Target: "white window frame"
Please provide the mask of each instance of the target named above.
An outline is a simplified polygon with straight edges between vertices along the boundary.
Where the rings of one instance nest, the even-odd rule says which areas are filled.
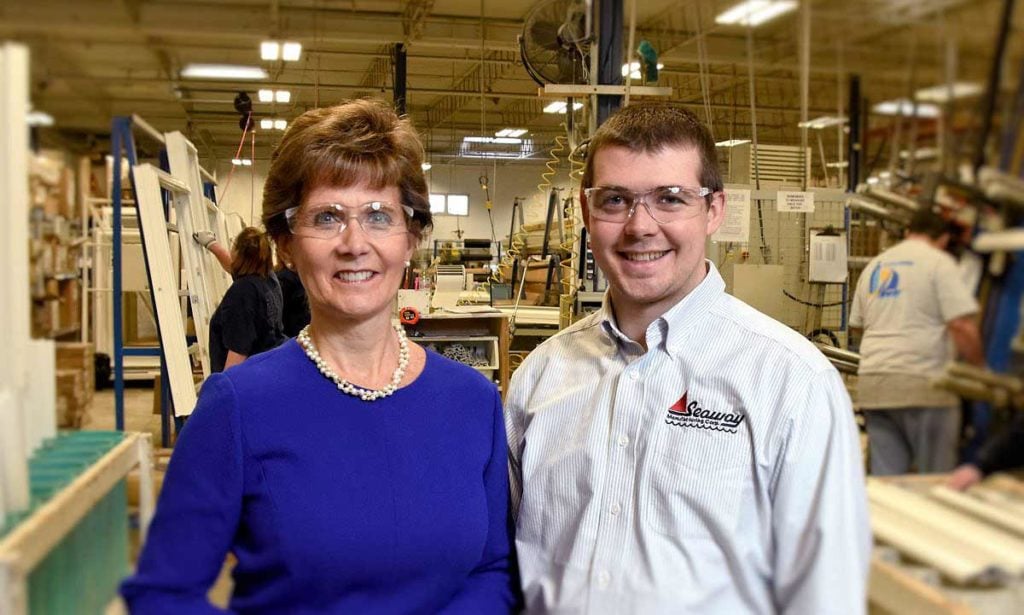
[[[431,213],[435,215],[447,215],[465,217],[469,217],[470,199],[469,194],[452,193],[432,193],[429,194]],[[458,201],[462,201],[466,204],[463,212],[459,211]],[[455,205],[452,203],[453,197],[457,197]]]

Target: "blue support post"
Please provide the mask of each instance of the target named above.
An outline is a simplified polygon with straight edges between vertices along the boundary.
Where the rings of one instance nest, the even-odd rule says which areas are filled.
[[[161,368],[163,368],[163,360],[160,348],[125,348],[123,332],[122,225],[123,188],[121,177],[122,158],[129,162],[129,178],[135,195],[133,168],[138,162],[133,133],[133,124],[131,116],[117,116],[112,121],[111,145],[113,161],[112,194],[112,274],[113,358],[115,413],[115,428],[120,431],[124,431],[124,357],[129,356],[156,356],[161,358]],[[161,164],[165,166],[166,158],[165,154],[161,159]],[[149,281],[151,292],[153,287],[152,280]],[[142,248],[145,254],[145,241]],[[138,201],[135,206],[138,210]]]
[[[112,186],[113,229],[112,240],[112,296],[113,318],[113,361],[115,404],[115,428],[120,431],[124,431],[124,368],[122,282],[122,217],[121,213],[122,201],[121,166],[123,148],[133,149],[130,117],[114,117],[112,124],[112,153],[113,157]]]

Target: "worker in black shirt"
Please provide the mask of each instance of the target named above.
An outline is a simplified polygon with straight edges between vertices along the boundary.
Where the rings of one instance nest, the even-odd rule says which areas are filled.
[[[1014,469],[1024,469],[1024,413],[1017,412],[1009,425],[996,433],[982,446],[974,463],[967,463],[960,466],[949,476],[948,487],[962,491],[979,482],[986,476],[995,472]]]
[[[275,272],[281,287],[283,299],[283,313],[282,317],[285,335],[290,338],[296,337],[303,327],[310,323],[311,315],[304,287],[297,273],[291,269],[289,263],[283,263]]]
[[[194,234],[195,240],[215,254],[234,279],[210,321],[210,338],[209,342],[212,372],[219,372],[244,361],[247,357],[276,347],[286,339],[282,322],[283,300],[281,287],[273,271],[273,256],[270,243],[264,232],[249,226],[239,233],[230,254],[207,233]]]

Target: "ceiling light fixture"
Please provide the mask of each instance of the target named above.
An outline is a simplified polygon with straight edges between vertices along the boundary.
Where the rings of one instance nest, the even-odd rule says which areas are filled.
[[[495,133],[495,137],[520,137],[527,133],[527,129],[505,128]]]
[[[722,25],[734,25],[756,27],[789,12],[797,8],[798,4],[795,0],[745,0],[715,17],[715,23]]]
[[[290,102],[291,96],[290,91],[286,90],[278,90],[274,92],[274,98],[277,103],[285,104]]]
[[[268,118],[260,119],[260,128],[263,130],[270,130],[274,128],[274,120]]]
[[[197,64],[193,63],[186,66],[181,72],[180,77],[188,79],[211,79],[234,80],[262,80],[268,78],[268,73],[260,67],[237,65],[211,64]]]
[[[729,140],[721,141],[714,144],[718,147],[732,147],[752,142],[746,139],[731,139]]]
[[[252,166],[252,160],[247,158],[235,158],[231,160],[233,166]]]
[[[258,98],[260,102],[265,103],[272,102],[274,98],[274,91],[269,89],[260,89],[258,92]]]
[[[920,101],[939,103],[945,103],[949,101],[951,96],[954,99],[976,96],[983,92],[983,88],[981,84],[974,82],[955,82],[952,84],[943,84],[920,89],[915,94],[915,98]]]
[[[263,41],[260,46],[261,59],[267,61],[274,61],[278,59],[280,54],[280,44],[275,41]]]
[[[473,143],[487,143],[510,144],[519,144],[523,142],[523,140],[519,138],[495,136],[497,137],[475,136],[466,136],[463,140],[464,142]]]
[[[823,116],[804,122],[798,123],[798,127],[818,130],[834,126],[846,124],[848,122],[848,118],[844,116]]]
[[[915,105],[910,101],[906,99],[897,99],[878,103],[872,107],[872,111],[878,114],[885,115],[895,115],[910,116],[915,114]],[[940,116],[940,110],[937,105],[928,103],[918,103],[916,106],[916,117],[933,118]]]
[[[559,113],[566,113],[567,105],[566,101],[555,101],[544,107],[543,112],[552,114]],[[583,108],[583,104],[573,102],[573,111],[579,110]]]
[[[273,121],[273,128],[280,131],[284,131],[287,127],[287,121],[282,119],[277,119]]]
[[[27,113],[26,118],[27,125],[31,127],[49,127],[53,126],[55,122],[53,117],[49,114],[45,112],[37,110],[32,110]]]
[[[624,77],[629,74],[631,80],[641,80],[641,65],[639,61],[635,61],[628,64],[622,64],[621,74]],[[664,67],[664,63],[657,63],[657,68],[660,72]],[[630,74],[630,68],[632,68],[632,72]]]
[[[282,45],[282,59],[285,61],[298,61],[300,58],[302,46],[299,42],[284,42]]]
[[[432,164],[428,162],[425,162],[421,164],[421,168],[424,172],[428,171],[432,168]]]

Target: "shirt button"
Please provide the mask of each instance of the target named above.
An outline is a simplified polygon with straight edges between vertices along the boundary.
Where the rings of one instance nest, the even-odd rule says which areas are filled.
[[[621,511],[621,507],[619,503],[614,503],[610,506],[609,512],[613,515],[618,515]]]
[[[629,444],[629,440],[628,436],[624,435],[620,435],[617,440],[617,444],[620,448],[624,448]]]
[[[639,378],[639,373],[635,370],[629,372],[629,378],[634,381],[638,380]]]
[[[605,571],[601,571],[597,576],[597,582],[600,588],[604,588],[608,586],[611,580],[611,576],[609,572]]]

